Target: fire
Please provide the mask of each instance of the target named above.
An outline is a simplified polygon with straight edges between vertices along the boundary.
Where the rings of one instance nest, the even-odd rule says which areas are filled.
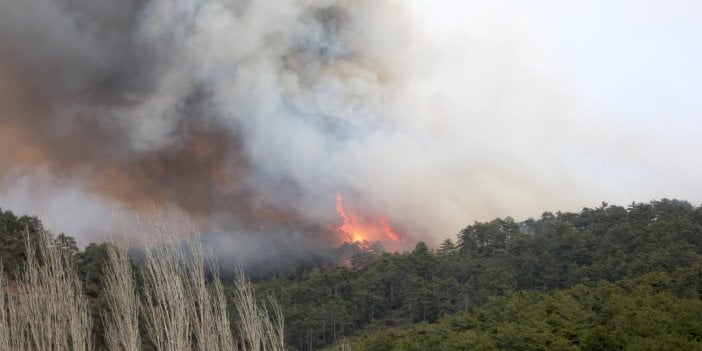
[[[369,218],[360,216],[351,208],[345,207],[343,197],[339,192],[336,196],[336,210],[344,223],[337,227],[337,231],[344,235],[345,241],[354,242],[377,241],[387,242],[388,241],[400,241],[400,235],[393,229],[385,216],[380,216],[376,218]]]

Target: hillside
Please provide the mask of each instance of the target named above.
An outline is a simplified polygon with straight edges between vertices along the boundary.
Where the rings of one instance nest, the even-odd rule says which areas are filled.
[[[683,201],[665,199],[648,203],[634,203],[627,207],[606,205],[573,213],[543,213],[540,218],[518,222],[508,217],[469,225],[435,249],[420,241],[410,253],[386,253],[378,243],[351,243],[332,250],[336,254],[342,252],[349,258],[339,265],[328,260],[258,275],[254,283],[258,298],[273,296],[281,306],[285,320],[285,340],[290,349],[313,350],[337,345],[343,340],[351,340],[352,348],[381,350],[398,349],[460,349],[479,345],[485,349],[517,347],[568,349],[599,349],[595,345],[614,345],[616,349],[641,345],[674,345],[689,349],[697,348],[702,337],[700,314],[702,247],[702,209]],[[103,280],[107,244],[92,244],[80,251],[70,236],[60,234],[54,239],[72,255],[91,305],[92,315],[97,317],[105,308]],[[21,267],[25,256],[23,238],[28,229],[31,238],[43,229],[39,219],[0,211],[0,252],[6,274],[10,277]],[[99,318],[95,318],[93,329],[98,350],[103,342],[103,327]],[[232,284],[225,279],[225,289],[231,293]],[[237,315],[230,302],[230,316]],[[135,268],[142,259],[134,259]]]
[[[520,291],[501,298],[494,299],[484,306],[472,307],[467,311],[444,317],[437,324],[420,323],[404,329],[393,328],[376,331],[355,339],[352,343],[351,349],[370,350],[603,350],[702,350],[702,292],[700,285],[702,266],[698,265],[694,268],[680,269],[672,273],[650,273],[640,277],[617,282],[581,283],[569,289],[553,291],[547,294],[533,291]]]
[[[259,283],[260,290],[274,294],[282,303],[286,318],[286,339],[290,345],[301,350],[309,350],[332,344],[341,337],[394,326],[404,326],[422,322],[435,322],[442,316],[484,305],[496,297],[508,296],[516,292],[547,292],[571,287],[581,283],[605,281],[611,282],[640,276],[652,272],[670,272],[702,262],[702,209],[678,200],[662,200],[621,207],[604,204],[594,209],[586,208],[577,213],[544,213],[540,218],[517,222],[509,218],[469,225],[458,233],[455,241],[447,239],[439,248],[432,250],[420,242],[410,253],[383,253],[375,251],[361,251],[351,258],[351,267],[326,267],[314,269],[310,272],[266,280]]]

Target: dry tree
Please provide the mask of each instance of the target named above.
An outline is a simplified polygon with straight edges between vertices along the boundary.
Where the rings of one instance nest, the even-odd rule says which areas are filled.
[[[203,350],[233,350],[234,342],[230,327],[226,301],[217,266],[210,255],[205,255],[198,236],[194,236],[184,244],[187,249],[185,257],[186,293],[188,298],[189,316],[191,321],[196,349]],[[212,282],[208,285],[205,274],[206,270],[210,272]],[[206,260],[207,256],[211,259]]]
[[[236,272],[234,302],[238,311],[239,319],[239,336],[241,340],[241,346],[244,351],[271,351],[284,350],[284,321],[280,307],[273,298],[269,299],[272,315],[266,306],[258,303],[250,284],[243,271],[240,267]]]
[[[235,343],[230,324],[230,317],[228,314],[227,301],[223,286],[219,276],[219,271],[215,262],[212,265],[212,271],[213,279],[211,289],[211,294],[213,302],[212,308],[215,324],[215,330],[218,336],[219,350],[235,350]]]
[[[9,287],[5,278],[3,265],[0,262],[0,350],[11,350],[10,335],[10,326],[8,323],[8,316],[6,300],[6,296],[9,291]]]
[[[7,324],[10,335],[8,339],[9,349],[52,350],[62,350],[83,351],[92,350],[93,346],[91,334],[92,322],[90,317],[88,301],[83,292],[82,284],[72,264],[70,255],[55,244],[48,232],[40,232],[35,242],[26,235],[26,261],[25,268],[15,283],[15,288],[5,294]]]
[[[158,350],[235,350],[235,345],[230,327],[225,294],[216,265],[212,260],[208,260],[200,240],[199,232],[188,220],[183,218],[164,220],[162,215],[158,214],[152,219],[141,224],[146,228],[146,243],[145,248],[143,309],[147,320],[147,331],[152,342]],[[208,284],[208,280],[206,275],[209,270],[212,282]]]
[[[238,271],[235,286],[234,302],[238,310],[240,336],[241,340],[235,341],[231,330],[226,297],[217,266],[210,254],[206,254],[202,246],[198,230],[185,219],[163,221],[163,215],[158,215],[144,224],[146,229],[144,238],[148,238],[145,248],[145,260],[143,269],[144,285],[142,308],[147,320],[147,332],[156,349],[161,351],[196,350],[235,350],[238,346],[248,351],[271,351],[284,350],[282,311],[271,298],[272,313],[264,306],[257,303],[250,285],[242,270]]]
[[[241,269],[237,271],[233,299],[238,311],[239,341],[234,340],[227,308],[227,299],[217,266],[210,254],[204,252],[197,229],[185,220],[164,220],[162,215],[141,224],[149,224],[140,237],[148,242],[144,246],[145,259],[142,267],[143,285],[140,297],[127,247],[126,235],[124,231],[107,246],[107,263],[103,273],[104,292],[107,307],[101,316],[105,326],[105,338],[107,349],[113,351],[135,351],[141,348],[139,321],[140,312],[144,318],[147,335],[158,351],[220,350],[273,351],[284,350],[282,312],[273,299],[269,301],[270,309],[257,302],[250,284]],[[92,328],[88,301],[69,252],[58,246],[47,232],[41,232],[36,240],[26,237],[26,263],[17,280],[10,285],[0,268],[0,350],[52,350],[87,351],[93,349]]]
[[[182,262],[184,253],[180,243],[182,231],[179,227],[167,221],[160,221],[155,219],[151,221],[151,231],[144,238],[150,241],[145,248],[145,260],[143,268],[144,288],[142,303],[142,307],[145,314],[147,332],[151,341],[158,351],[178,351],[190,349],[191,340],[191,328],[189,319]]]
[[[134,274],[128,252],[128,243],[125,233],[121,232],[113,237],[107,248],[107,262],[103,275],[103,281],[107,308],[102,317],[105,328],[105,341],[108,351],[138,351],[141,346],[141,342],[139,330],[139,298],[135,282]]]

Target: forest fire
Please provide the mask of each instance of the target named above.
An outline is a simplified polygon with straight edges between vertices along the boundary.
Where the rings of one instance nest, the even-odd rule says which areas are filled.
[[[388,221],[383,215],[375,218],[370,218],[359,215],[353,208],[349,208],[345,206],[343,196],[339,193],[336,194],[336,211],[344,222],[335,229],[344,236],[342,240],[349,242],[357,242],[361,243],[374,241],[389,242],[395,242],[400,241],[400,236],[391,226]]]

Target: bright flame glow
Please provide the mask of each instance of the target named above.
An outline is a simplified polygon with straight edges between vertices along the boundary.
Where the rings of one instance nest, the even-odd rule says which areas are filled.
[[[379,241],[396,241],[400,240],[400,236],[390,225],[387,219],[381,215],[376,218],[368,218],[360,216],[351,208],[345,207],[343,200],[343,196],[339,193],[336,194],[336,210],[342,219],[344,223],[336,228],[339,232],[343,234],[346,240],[350,242]]]

